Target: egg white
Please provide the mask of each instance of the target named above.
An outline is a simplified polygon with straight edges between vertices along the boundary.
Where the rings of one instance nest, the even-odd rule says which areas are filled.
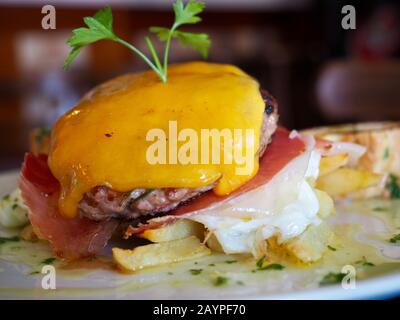
[[[322,222],[318,216],[319,206],[318,198],[309,182],[318,178],[321,153],[314,148],[314,139],[305,139],[307,147],[305,152],[292,160],[267,183],[238,197],[195,213],[183,217],[201,223],[215,236],[225,253],[229,254],[250,253],[257,257],[266,252],[266,239],[276,236],[279,244],[303,233],[310,224],[317,225]]]

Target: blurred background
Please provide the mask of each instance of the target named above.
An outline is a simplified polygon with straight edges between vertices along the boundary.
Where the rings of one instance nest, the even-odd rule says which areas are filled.
[[[281,123],[289,128],[301,129],[306,127],[345,122],[380,120],[400,120],[400,6],[397,0],[369,0],[357,1],[323,0],[207,0],[202,24],[185,29],[208,32],[213,42],[208,61],[231,63],[237,65],[258,79],[263,87],[269,90],[279,100]],[[110,4],[114,12],[114,31],[121,37],[132,42],[140,48],[146,50],[143,38],[149,26],[170,26],[173,20],[172,0],[111,0],[107,1],[55,0],[51,1],[31,0],[0,0],[0,171],[19,167],[24,153],[28,147],[30,129],[40,126],[51,127],[57,117],[73,106],[82,94],[95,85],[113,76],[147,67],[125,47],[109,42],[100,42],[85,49],[68,72],[62,70],[62,63],[70,50],[65,43],[73,28],[83,26],[82,17],[91,15],[105,4]],[[40,10],[46,3],[56,7],[56,30],[43,30],[41,24],[43,15]],[[346,30],[342,28],[342,6],[352,4],[356,10],[356,30]],[[200,59],[195,52],[173,45],[170,56],[172,62]]]

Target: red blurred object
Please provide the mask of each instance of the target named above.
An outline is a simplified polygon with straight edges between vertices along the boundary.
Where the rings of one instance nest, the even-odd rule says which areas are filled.
[[[393,56],[400,51],[400,17],[396,6],[387,5],[378,8],[369,20],[356,31],[354,42],[351,50],[353,54],[362,59],[369,60],[374,60],[381,59]]]

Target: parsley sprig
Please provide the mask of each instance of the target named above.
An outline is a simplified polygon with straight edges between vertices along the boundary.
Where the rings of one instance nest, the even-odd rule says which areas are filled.
[[[211,42],[207,34],[203,33],[196,33],[184,32],[177,29],[183,25],[188,24],[196,24],[202,20],[198,15],[203,11],[205,7],[204,3],[193,0],[189,0],[186,5],[180,0],[176,0],[173,5],[173,9],[175,14],[175,20],[171,28],[158,27],[151,27],[149,31],[156,34],[158,38],[161,42],[165,42],[164,54],[162,63],[154,47],[152,40],[146,35],[145,41],[150,52],[152,60],[141,51],[131,44],[117,36],[113,30],[113,17],[111,8],[108,6],[99,11],[92,17],[85,17],[83,20],[87,27],[78,28],[73,30],[73,35],[68,39],[67,44],[73,48],[65,61],[64,65],[64,69],[68,69],[71,63],[83,48],[88,45],[101,40],[110,40],[121,44],[127,47],[141,57],[160,78],[164,83],[167,82],[168,60],[170,45],[173,38],[178,39],[179,43],[184,46],[188,46],[197,51],[206,59]]]

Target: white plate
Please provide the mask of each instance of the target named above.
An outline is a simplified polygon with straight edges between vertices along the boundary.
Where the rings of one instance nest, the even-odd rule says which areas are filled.
[[[347,299],[386,298],[400,295],[400,259],[400,246],[391,245],[384,241],[379,241],[370,236],[374,234],[387,235],[395,233],[399,225],[388,225],[388,219],[380,219],[378,213],[372,216],[357,212],[353,204],[340,204],[337,215],[331,221],[332,225],[350,224],[362,226],[355,235],[358,240],[368,244],[361,244],[366,253],[375,252],[391,262],[375,267],[360,266],[353,260],[358,276],[353,289],[344,289],[341,284],[319,287],[319,280],[329,271],[337,271],[341,269],[341,263],[332,266],[327,262],[300,268],[289,265],[282,271],[262,271],[252,272],[255,268],[251,262],[225,263],[233,259],[241,261],[241,258],[218,255],[156,269],[150,269],[134,275],[124,275],[112,270],[96,269],[63,270],[61,266],[63,262],[55,262],[56,278],[56,290],[47,290],[42,288],[42,280],[45,275],[40,273],[43,259],[50,257],[51,253],[46,244],[32,244],[18,241],[12,251],[10,244],[0,246],[0,298],[69,299]],[[0,195],[8,193],[16,187],[17,171],[0,175]],[[326,261],[344,261],[343,257],[358,254],[356,250],[344,245],[333,252],[328,249]],[[400,202],[361,203],[362,208],[377,206],[391,206],[392,221],[400,223]],[[229,279],[225,286],[215,286],[214,282],[217,276],[223,276]],[[192,275],[189,269],[203,269],[200,275]],[[37,256],[26,260],[27,252]],[[3,229],[0,233],[9,232],[15,232]],[[31,276],[32,270],[40,272]]]

